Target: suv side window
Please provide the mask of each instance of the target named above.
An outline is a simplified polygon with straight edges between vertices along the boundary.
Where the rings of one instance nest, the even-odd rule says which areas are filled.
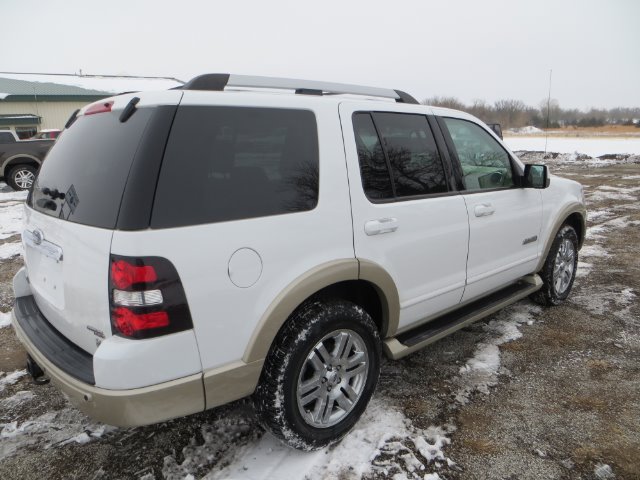
[[[481,127],[472,122],[460,119],[443,117],[443,119],[456,150],[461,165],[463,183],[466,190],[480,190],[485,189],[508,188],[514,186],[512,167],[508,153],[504,149],[492,136]]]
[[[370,113],[355,113],[353,117],[353,122],[354,128],[362,181],[364,190],[367,197],[372,200],[393,198],[394,194],[387,162],[376,130],[372,119]]]
[[[158,183],[151,224],[152,228],[164,228],[236,220],[312,210],[317,205],[319,185],[319,161],[317,128],[315,116],[312,111],[270,108],[206,106],[181,106],[178,110],[169,138]]]
[[[382,198],[419,196],[423,195],[447,192],[448,188],[444,168],[432,132],[424,115],[385,112],[372,114],[360,113],[354,114],[354,125],[363,185],[367,197],[373,200]]]
[[[0,143],[13,143],[16,141],[15,140],[12,134],[7,132],[0,132]]]

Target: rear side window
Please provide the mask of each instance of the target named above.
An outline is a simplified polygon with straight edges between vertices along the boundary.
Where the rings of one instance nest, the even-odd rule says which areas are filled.
[[[432,133],[427,120],[423,115],[397,113],[379,113],[354,113],[353,120],[363,186],[367,196],[370,200],[428,195],[447,192],[448,188],[443,165]]]
[[[42,213],[73,222],[97,227],[114,229],[116,223],[124,189],[135,154],[154,108],[140,108],[126,123],[121,123],[118,118],[119,112],[97,114],[78,117],[77,121],[59,138],[51,149],[41,167],[36,181],[27,201],[29,206]]]
[[[0,143],[14,143],[15,139],[11,133],[5,132],[0,132]]]
[[[315,116],[311,111],[264,108],[181,106],[178,110],[169,138],[158,183],[151,224],[152,228],[164,228],[234,220],[306,211],[316,207],[318,199],[319,179],[318,140]]]

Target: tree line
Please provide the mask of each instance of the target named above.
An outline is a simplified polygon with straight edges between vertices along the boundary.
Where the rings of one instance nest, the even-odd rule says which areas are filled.
[[[619,107],[608,109],[593,108],[586,110],[561,108],[559,102],[555,99],[541,101],[537,108],[529,106],[519,100],[507,99],[499,100],[492,104],[482,100],[475,100],[470,104],[466,104],[454,97],[435,96],[422,101],[427,105],[449,108],[465,111],[481,119],[486,123],[500,123],[504,129],[511,128],[517,128],[530,125],[540,128],[555,128],[571,126],[590,127],[598,127],[606,125],[634,125],[640,128],[640,108],[627,108]]]

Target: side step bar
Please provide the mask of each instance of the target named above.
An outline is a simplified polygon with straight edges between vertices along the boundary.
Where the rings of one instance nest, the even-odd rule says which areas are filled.
[[[496,312],[501,309],[522,299],[540,289],[543,283],[539,275],[535,274],[523,278],[516,283],[483,298],[466,305],[404,333],[384,341],[383,347],[386,355],[393,359],[399,359],[424,347],[452,333]]]

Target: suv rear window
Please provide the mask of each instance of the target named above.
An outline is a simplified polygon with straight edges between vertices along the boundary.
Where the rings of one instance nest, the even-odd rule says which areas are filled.
[[[97,114],[78,117],[74,124],[60,136],[49,152],[41,167],[36,181],[27,201],[29,206],[42,213],[76,223],[111,229],[115,227],[123,193],[133,159],[147,124],[153,112],[154,108],[141,108],[123,124],[118,119],[119,112]]]
[[[318,199],[319,173],[317,126],[314,114],[310,111],[267,108],[180,106],[169,137],[158,184],[151,222],[152,228],[164,228],[234,220],[305,211],[315,208]]]

